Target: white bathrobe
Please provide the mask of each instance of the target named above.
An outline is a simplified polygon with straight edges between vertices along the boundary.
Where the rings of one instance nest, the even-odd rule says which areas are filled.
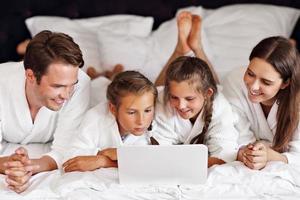
[[[65,155],[65,161],[73,157],[81,155],[96,155],[98,151],[108,148],[116,148],[123,145],[145,145],[150,144],[151,131],[148,131],[144,134],[140,136],[136,136],[130,133],[124,138],[122,138],[119,132],[118,125],[115,116],[108,110],[108,101],[104,101],[89,110],[84,117],[76,136],[72,140],[71,148]]]
[[[234,127],[233,123],[234,117],[230,105],[221,93],[218,93],[213,103],[213,110],[211,122],[208,130],[204,139],[204,144],[207,145],[209,156],[218,158],[228,162],[234,161],[236,158],[238,148],[237,143],[238,133]],[[157,124],[157,129],[153,132],[153,136],[158,140],[160,144],[178,144],[180,143],[189,144],[192,139],[202,131],[204,124],[202,117],[203,113],[201,112],[193,125],[188,119],[182,119],[176,110],[170,107],[169,102],[166,106],[163,102],[163,90],[159,94],[156,109],[156,115],[155,120]]]
[[[63,153],[69,142],[71,137],[79,126],[84,113],[88,110],[90,95],[90,81],[87,75],[83,71],[79,70],[78,78],[79,82],[75,87],[75,91],[70,100],[66,102],[60,110],[56,112],[48,109],[45,107],[41,107],[36,116],[34,123],[33,123],[26,97],[25,92],[25,72],[22,61],[17,63],[6,63],[0,65],[0,72],[1,76],[0,83],[0,140],[1,144],[9,143],[14,143],[24,145],[32,143],[48,143],[52,141],[51,151],[46,154],[51,157],[60,165],[63,157]],[[3,146],[1,145],[0,150],[0,156],[3,155]]]
[[[227,98],[231,104],[234,112],[238,114],[238,120],[236,123],[236,127],[239,132],[240,136],[238,141],[239,145],[244,145],[257,140],[262,140],[271,144],[272,144],[274,136],[276,132],[277,121],[276,117],[278,108],[278,104],[274,103],[266,120],[265,116],[261,107],[260,103],[252,103],[248,98],[248,91],[244,83],[243,78],[245,72],[247,68],[243,67],[244,68],[239,68],[231,72],[225,80],[224,83],[224,94]],[[282,154],[287,155],[288,162],[291,163],[300,164],[300,141],[299,137],[300,133],[300,128],[298,127],[293,139],[289,144],[289,151]]]

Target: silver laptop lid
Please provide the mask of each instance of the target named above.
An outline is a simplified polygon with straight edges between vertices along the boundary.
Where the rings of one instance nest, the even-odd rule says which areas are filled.
[[[149,145],[147,146],[122,146],[117,149],[119,177],[120,184],[128,184],[132,185],[139,184],[170,184],[174,185],[189,184],[201,184],[205,182],[207,177],[207,167],[208,151],[206,145],[175,145],[165,146]]]

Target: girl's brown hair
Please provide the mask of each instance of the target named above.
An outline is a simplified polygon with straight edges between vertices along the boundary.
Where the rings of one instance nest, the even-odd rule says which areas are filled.
[[[115,106],[118,108],[119,107],[121,102],[121,98],[129,94],[129,93],[137,95],[141,95],[145,93],[146,92],[151,92],[154,96],[154,103],[156,102],[157,94],[157,90],[153,83],[150,80],[140,73],[136,71],[125,71],[123,72],[118,74],[109,85],[107,89],[106,95],[108,100]]]
[[[300,69],[299,54],[296,48],[288,39],[282,37],[276,36],[278,37],[270,37],[263,40],[256,45],[252,51],[248,60],[252,60],[254,58],[259,58],[264,60],[273,66],[275,70],[279,73],[284,83],[290,83],[286,88],[280,90],[277,94],[277,99],[276,103],[278,104],[277,121],[277,126],[275,135],[273,141],[273,147],[275,151],[282,152],[287,151],[289,142],[291,141],[299,123],[299,118],[300,90]]]
[[[203,144],[205,135],[208,130],[212,118],[213,108],[213,101],[217,92],[217,85],[212,73],[207,63],[204,61],[196,57],[192,57],[182,56],[173,61],[168,67],[166,72],[164,100],[168,103],[170,96],[170,82],[175,81],[179,83],[183,81],[187,81],[189,85],[194,86],[198,93],[206,94],[209,88],[213,90],[213,94],[204,98],[206,98],[203,109],[203,116],[204,126],[201,133],[200,133],[191,140],[190,144]]]

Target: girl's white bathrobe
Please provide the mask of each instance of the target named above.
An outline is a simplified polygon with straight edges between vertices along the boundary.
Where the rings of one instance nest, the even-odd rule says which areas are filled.
[[[240,136],[238,141],[239,145],[245,145],[251,142],[258,140],[262,140],[271,144],[272,144],[274,136],[276,132],[277,121],[276,117],[278,108],[278,104],[274,103],[267,118],[265,116],[262,109],[261,105],[258,103],[252,103],[248,98],[248,91],[244,83],[243,78],[245,72],[247,68],[243,67],[235,70],[230,73],[224,82],[224,94],[233,107],[233,111],[238,114],[238,120],[236,123],[236,127],[239,132]],[[288,162],[291,163],[300,164],[300,141],[299,137],[300,133],[300,129],[298,125],[297,131],[295,132],[293,140],[289,144],[289,151],[282,154],[287,155]]]
[[[209,157],[215,157],[223,160],[226,162],[230,162],[236,159],[238,147],[237,142],[238,134],[233,124],[234,117],[230,105],[221,93],[218,93],[213,103],[213,110],[211,122],[208,130],[204,139],[204,143],[208,148]],[[188,119],[181,118],[174,108],[171,108],[169,103],[164,104],[163,95],[163,89],[159,94],[156,106],[156,113],[155,120],[157,127],[153,134],[160,144],[181,144],[179,143],[189,144],[192,139],[202,131],[205,122],[202,119],[203,112],[201,111],[193,125]]]
[[[100,149],[101,150],[108,148],[116,148],[123,145],[145,145],[150,144],[151,131],[147,131],[147,132],[140,136],[136,136],[132,134],[128,133],[126,137],[122,138],[119,132],[118,124],[115,117],[109,110],[107,101],[103,101],[94,107],[89,110],[84,117],[76,136],[72,140],[71,148],[65,155],[65,160],[69,159],[76,156],[83,155],[96,155]]]
[[[4,147],[11,143],[25,145],[33,143],[47,143],[52,142],[51,151],[47,154],[55,160],[59,166],[62,161],[63,153],[76,129],[79,127],[81,120],[89,105],[90,89],[90,81],[86,74],[80,70],[78,76],[78,83],[75,87],[75,92],[69,101],[67,101],[59,111],[52,111],[45,107],[41,107],[36,116],[36,117],[33,123],[25,93],[25,71],[23,65],[20,61],[19,63],[6,63],[0,65],[0,72],[1,76],[0,83],[0,140],[1,144],[0,149],[0,156],[3,155]]]

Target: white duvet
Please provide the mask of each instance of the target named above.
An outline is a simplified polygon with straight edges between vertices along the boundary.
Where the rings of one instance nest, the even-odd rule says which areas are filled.
[[[91,172],[79,172],[65,173],[59,170],[37,174],[31,178],[31,185],[28,190],[21,194],[17,194],[7,189],[3,175],[0,175],[0,200],[21,199],[36,199],[40,200],[49,199],[107,199],[116,199],[121,200],[126,199],[166,199],[164,200],[184,199],[188,200],[193,199],[287,199],[300,199],[300,170],[299,166],[290,164],[288,165],[281,162],[270,162],[264,169],[259,171],[249,169],[239,162],[235,161],[224,165],[211,167],[208,172],[208,178],[205,184],[196,186],[184,185],[177,186],[175,185],[144,185],[131,187],[118,184],[118,170],[113,168],[109,169],[101,169]],[[45,153],[49,147],[48,145],[28,145],[29,152],[36,152]],[[7,154],[17,146],[15,144],[13,147],[7,146]]]

